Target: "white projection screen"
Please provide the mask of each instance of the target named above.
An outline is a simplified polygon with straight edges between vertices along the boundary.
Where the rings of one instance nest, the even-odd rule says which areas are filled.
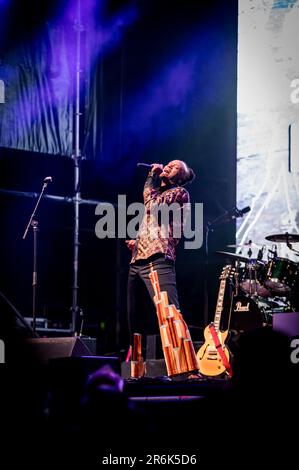
[[[238,63],[238,131],[237,154],[237,208],[250,206],[252,210],[237,222],[237,244],[244,244],[250,240],[258,246],[253,245],[253,258],[259,248],[265,245],[264,260],[269,250],[273,249],[273,242],[265,240],[265,236],[284,233],[299,234],[299,0],[239,0]],[[277,243],[277,251],[279,256],[298,262],[299,257],[287,247],[286,243]],[[294,243],[293,248],[299,250],[299,243]]]

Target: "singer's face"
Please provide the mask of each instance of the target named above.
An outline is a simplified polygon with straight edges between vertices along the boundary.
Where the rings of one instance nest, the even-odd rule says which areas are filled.
[[[167,182],[171,182],[170,181],[174,183],[178,180],[182,178],[187,172],[187,168],[184,162],[180,160],[173,160],[168,163],[163,169],[162,173],[160,174],[160,178]]]

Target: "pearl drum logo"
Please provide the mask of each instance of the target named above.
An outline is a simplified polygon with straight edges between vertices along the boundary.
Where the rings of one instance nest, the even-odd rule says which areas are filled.
[[[242,305],[242,302],[238,301],[235,306],[234,311],[237,312],[248,312],[250,311],[250,307],[249,302],[244,305]]]

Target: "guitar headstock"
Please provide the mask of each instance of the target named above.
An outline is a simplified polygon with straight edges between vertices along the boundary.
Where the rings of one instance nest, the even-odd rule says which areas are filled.
[[[235,270],[235,268],[231,265],[227,265],[223,267],[221,274],[219,278],[219,279],[223,280],[229,278],[229,277],[232,278],[234,274]]]

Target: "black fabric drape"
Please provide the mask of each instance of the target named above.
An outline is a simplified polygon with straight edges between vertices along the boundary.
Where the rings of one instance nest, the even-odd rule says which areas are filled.
[[[58,155],[70,156],[72,152],[73,108],[73,90],[75,63],[74,45],[75,41],[71,36],[75,34],[69,27],[57,26],[50,23],[43,25],[42,32],[39,38],[35,38],[30,44],[26,43],[20,45],[5,55],[0,65],[0,77],[5,83],[5,103],[0,104],[0,146],[4,147]]]

